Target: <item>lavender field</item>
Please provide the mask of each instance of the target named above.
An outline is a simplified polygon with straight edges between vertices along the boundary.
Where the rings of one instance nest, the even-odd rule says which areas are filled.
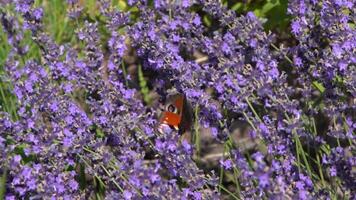
[[[355,138],[356,118],[356,1],[349,0],[164,0],[0,0],[0,200],[70,199],[144,199],[149,200],[198,199],[270,199],[274,200],[295,199],[356,199],[356,142]]]

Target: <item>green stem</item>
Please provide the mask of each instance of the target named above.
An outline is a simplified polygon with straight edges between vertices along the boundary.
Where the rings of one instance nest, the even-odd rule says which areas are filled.
[[[219,185],[222,185],[224,173],[224,170],[222,166],[220,169],[219,181]],[[218,191],[221,192],[221,188],[220,187]]]
[[[295,64],[293,62],[287,55],[283,54],[284,58],[291,64]],[[270,45],[277,51],[280,51],[280,49],[273,44]]]
[[[254,130],[255,131],[257,131],[257,129],[249,118],[247,114],[244,112],[243,113],[243,114],[245,118],[249,124]]]
[[[141,191],[131,184],[123,174],[120,174],[120,177],[129,185],[136,190],[136,192],[140,195],[138,196],[143,197],[143,195]]]
[[[194,112],[194,134],[195,142],[194,140],[196,147],[196,156],[198,157],[200,154],[200,141],[199,124],[198,116],[199,112],[199,108],[200,107],[196,106]]]
[[[120,174],[120,177],[129,185],[134,188],[141,197],[143,197],[143,194],[135,187],[130,183],[129,182],[126,177],[122,174]],[[113,176],[112,175],[106,168],[104,165],[100,165],[100,166],[109,177]],[[91,153],[95,155],[99,154],[86,147],[83,147],[84,150]],[[122,193],[123,191],[123,190],[120,186],[115,180],[111,180],[119,189]],[[115,170],[118,170],[114,167],[111,167]]]
[[[255,110],[250,102],[247,97],[245,99],[249,106],[252,111],[256,117],[261,123],[262,121],[261,119]]]
[[[123,61],[122,60],[121,65],[122,69],[125,81],[125,85],[128,87],[127,73],[125,65]]]
[[[98,176],[96,175],[93,176],[100,182],[100,183],[105,189],[106,187],[106,186],[102,179]]]
[[[317,155],[317,163],[319,171],[319,173],[323,187],[325,187],[326,186],[323,174],[322,167],[320,163],[319,153],[317,153],[316,157]]]
[[[224,174],[224,170],[223,166],[221,167],[220,168],[220,172],[219,181],[219,185],[222,185]],[[226,151],[226,143],[224,144],[223,159],[224,159]],[[219,188],[219,193],[221,190],[221,188]]]
[[[236,166],[233,166],[234,177],[236,184],[235,182],[236,186],[236,191],[239,198],[240,196],[241,190],[238,178],[239,171]],[[231,154],[229,154],[229,158],[232,160]]]
[[[8,105],[7,101],[7,97],[6,99],[3,89],[4,88],[1,82],[0,81],[1,86],[0,84],[0,92],[2,99],[4,103],[3,107],[4,111],[8,112],[9,113]]]
[[[296,132],[294,131],[293,131],[294,133],[296,145],[298,146],[298,150],[301,152],[297,152],[298,156],[299,154],[300,153],[302,157],[308,172],[309,176],[312,177],[311,169],[308,161],[305,154],[304,150],[302,146],[299,138]]]
[[[222,191],[220,189],[222,189],[223,190],[235,199],[240,200],[240,198],[235,195],[223,186],[222,185],[218,185],[219,189],[219,191]]]
[[[124,191],[122,187],[113,179],[111,180],[119,190],[123,193]],[[100,166],[109,177],[111,177],[111,173],[102,165],[100,165]]]
[[[299,138],[298,135],[294,129],[292,131],[296,145],[296,147],[298,163],[300,163],[299,156],[300,153],[302,157],[302,158],[305,163],[305,165],[307,169],[307,171],[310,177],[312,177],[311,169],[308,161],[305,154],[304,150],[302,146]],[[287,114],[285,112],[285,117],[286,117],[288,122],[291,123],[291,120]],[[299,166],[298,164],[298,169],[300,170]]]
[[[315,122],[315,119],[313,118],[312,117],[313,129],[314,136],[317,136],[317,130]]]

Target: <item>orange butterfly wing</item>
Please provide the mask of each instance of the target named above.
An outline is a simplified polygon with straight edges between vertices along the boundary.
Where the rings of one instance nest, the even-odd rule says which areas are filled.
[[[160,124],[165,124],[171,126],[172,126],[176,129],[178,129],[182,120],[182,112],[184,100],[184,96],[180,94],[176,95],[178,96],[174,96],[172,102],[177,109],[177,113],[175,113],[167,111],[162,112],[162,114],[160,118]]]
[[[167,124],[169,125],[178,127],[181,121],[181,116],[179,114],[171,113],[173,112],[169,112],[165,111],[167,112],[163,112],[161,120],[160,124],[161,123]]]

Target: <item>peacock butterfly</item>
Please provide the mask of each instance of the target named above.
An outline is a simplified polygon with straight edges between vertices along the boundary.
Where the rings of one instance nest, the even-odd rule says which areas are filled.
[[[184,94],[176,93],[177,94],[170,95],[168,96],[163,108],[162,111],[159,121],[158,131],[163,134],[163,129],[165,126],[178,131],[180,133],[179,134],[183,135],[185,139],[190,140],[190,133],[191,124],[193,116],[191,107]]]

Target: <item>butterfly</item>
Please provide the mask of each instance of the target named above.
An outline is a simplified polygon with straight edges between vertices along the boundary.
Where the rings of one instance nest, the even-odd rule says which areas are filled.
[[[190,132],[192,121],[193,116],[191,107],[184,94],[178,93],[176,93],[168,96],[166,101],[162,110],[162,112],[159,118],[159,122],[158,131],[163,134],[164,132],[164,128],[167,127],[178,131],[179,135],[180,134],[184,136],[182,137],[190,142]]]

